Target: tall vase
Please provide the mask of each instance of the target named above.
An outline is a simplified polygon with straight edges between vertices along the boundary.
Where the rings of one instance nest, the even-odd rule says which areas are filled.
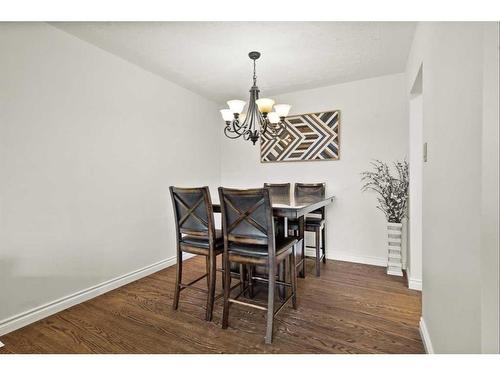
[[[387,274],[392,275],[399,276],[403,276],[402,267],[402,256],[403,258],[402,249],[402,223],[393,223],[387,222],[388,257],[387,268]]]

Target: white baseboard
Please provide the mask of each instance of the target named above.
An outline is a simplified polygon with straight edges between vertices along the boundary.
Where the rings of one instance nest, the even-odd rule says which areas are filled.
[[[421,291],[422,289],[422,280],[417,278],[413,278],[411,275],[411,269],[409,268],[408,267],[406,271],[407,275],[408,287],[409,289]]]
[[[414,290],[422,291],[422,281],[418,279],[416,279],[408,278],[408,288]]]
[[[420,333],[424,346],[425,350],[427,354],[435,354],[432,344],[430,336],[427,327],[423,318],[422,316],[420,319],[419,329]]]
[[[386,258],[367,256],[354,255],[350,253],[346,252],[339,252],[337,251],[332,254],[334,255],[327,256],[327,259],[331,259],[356,263],[387,267],[387,262]],[[411,278],[410,270],[406,268],[408,280],[408,288],[414,290],[422,290],[422,279]],[[315,255],[314,250],[306,249],[306,255],[314,257]],[[404,264],[402,269],[405,269]]]
[[[335,251],[330,254],[327,254],[327,259],[330,259],[357,263],[387,267],[387,259],[385,258],[369,256],[358,255],[347,252],[341,252]]]
[[[0,321],[0,336],[4,335],[15,330],[61,311],[110,291],[159,271],[172,265],[176,264],[176,256],[169,258],[112,279],[61,298]],[[195,255],[188,254],[184,254],[184,259],[187,259]]]

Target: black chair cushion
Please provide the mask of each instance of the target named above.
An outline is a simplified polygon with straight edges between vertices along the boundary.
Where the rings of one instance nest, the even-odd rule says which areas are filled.
[[[236,243],[230,243],[228,249],[231,253],[235,253],[241,255],[255,257],[267,257],[268,253],[268,245],[256,245]],[[293,237],[276,237],[276,256],[277,256],[287,250],[297,242],[297,239]]]
[[[321,218],[317,217],[307,217],[306,219],[305,226],[305,230],[308,231],[314,231],[316,228],[321,227],[324,225],[325,220]],[[289,221],[288,224],[288,228],[291,230],[298,230],[298,222],[296,221]]]
[[[310,230],[308,228],[315,228],[320,227],[324,224],[324,220],[320,218],[307,218],[306,221],[305,225],[306,227],[306,230]]]
[[[182,237],[181,243],[196,247],[208,249],[209,248],[209,244],[208,237],[187,236],[183,236],[185,237]],[[215,249],[219,249],[223,247],[223,240],[222,231],[220,230],[216,230],[215,233],[216,237],[215,242]]]

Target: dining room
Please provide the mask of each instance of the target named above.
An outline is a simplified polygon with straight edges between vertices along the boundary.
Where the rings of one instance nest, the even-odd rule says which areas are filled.
[[[0,22],[0,152],[0,354],[32,353],[213,354],[352,354],[498,353],[498,227],[498,158],[483,157],[498,154],[498,22],[261,22]],[[465,194],[471,197],[458,208],[455,201]],[[467,148],[466,160],[455,152]],[[469,124],[480,117],[478,127]]]

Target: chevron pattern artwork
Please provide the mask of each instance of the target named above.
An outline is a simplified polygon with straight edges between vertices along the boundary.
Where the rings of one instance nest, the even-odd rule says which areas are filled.
[[[266,133],[261,138],[261,162],[276,162],[299,161],[324,160],[339,160],[339,142],[340,110],[333,110],[326,112],[313,113],[290,116],[285,119],[286,127],[276,138],[273,138]]]

